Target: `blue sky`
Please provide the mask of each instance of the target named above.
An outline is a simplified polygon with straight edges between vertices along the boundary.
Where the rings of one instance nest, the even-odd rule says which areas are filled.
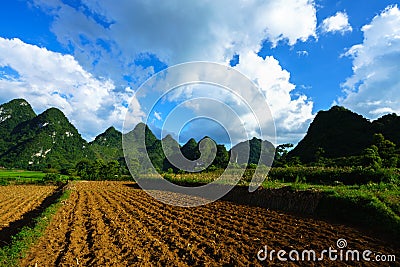
[[[90,140],[113,124],[121,130],[128,110],[132,111],[132,122],[146,121],[159,136],[170,111],[193,96],[213,96],[218,93],[220,102],[229,102],[229,93],[207,88],[185,88],[159,102],[150,113],[144,107],[147,100],[134,97],[140,85],[155,73],[173,65],[190,61],[210,61],[232,66],[257,84],[264,96],[275,121],[277,143],[297,143],[304,135],[316,112],[336,104],[342,105],[372,120],[389,112],[400,113],[400,14],[398,1],[368,0],[329,1],[325,0],[229,1],[140,1],[122,0],[117,3],[109,1],[4,0],[0,9],[0,104],[18,97],[27,99],[38,113],[52,106],[60,108],[86,139]],[[180,127],[164,128],[164,133],[171,133],[183,143],[191,136],[199,139],[206,135],[213,137],[219,142],[228,143],[229,128],[240,127],[232,124],[232,120],[208,121],[199,119]],[[188,115],[195,117],[205,111],[216,114],[222,112],[218,107],[204,105],[199,108],[189,104],[175,117],[175,121],[186,120]],[[248,114],[244,111],[237,116],[252,128]],[[231,142],[241,141],[245,136],[233,136]]]

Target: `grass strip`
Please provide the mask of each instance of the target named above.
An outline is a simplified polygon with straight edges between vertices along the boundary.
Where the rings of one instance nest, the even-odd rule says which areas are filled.
[[[45,210],[40,216],[35,219],[35,225],[32,227],[24,227],[19,233],[12,237],[12,241],[11,244],[0,249],[0,267],[9,267],[18,266],[19,259],[23,258],[29,249],[43,234],[46,228],[50,222],[53,216],[62,205],[62,201],[68,199],[70,194],[70,190],[64,190],[61,196],[57,200],[57,201],[45,209]]]
[[[400,237],[400,216],[394,211],[394,207],[398,207],[399,203],[392,204],[379,197],[373,192],[366,192],[363,190],[336,190],[331,192],[326,191],[323,198],[320,201],[316,213],[321,216],[326,217],[361,226],[372,230],[378,234],[382,234],[398,242]]]

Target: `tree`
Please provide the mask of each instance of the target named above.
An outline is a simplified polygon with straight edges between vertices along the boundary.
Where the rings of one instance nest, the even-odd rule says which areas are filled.
[[[137,178],[139,174],[139,170],[141,169],[141,166],[138,159],[134,158],[126,161],[129,166],[129,168],[127,167],[129,169],[129,173],[131,174],[133,178]]]
[[[104,176],[102,175],[106,174],[106,166],[103,160],[99,159],[97,159],[92,166],[91,175],[91,180],[100,180],[103,178],[104,180]]]
[[[378,147],[374,145],[373,145],[370,147],[365,149],[363,155],[363,165],[366,167],[370,167],[374,169],[380,169],[382,165],[382,160],[379,155],[378,151]]]
[[[78,176],[79,176],[83,179],[90,180],[92,168],[92,162],[87,159],[83,159],[76,164],[75,168]]]
[[[325,150],[321,147],[319,147],[316,152],[315,155],[315,165],[318,166],[325,166],[325,161],[326,161],[324,156],[325,154]]]
[[[396,153],[396,145],[392,142],[389,140],[385,139],[383,135],[379,133],[380,134],[374,134],[373,138],[373,142],[376,147],[377,147],[380,158],[381,156],[382,162],[382,166],[386,168],[391,168],[396,167],[398,159],[398,155]]]
[[[200,151],[199,151],[197,142],[192,138],[188,140],[188,142],[184,145],[182,146],[181,151],[184,157],[189,160],[193,161],[198,159],[200,156]]]
[[[225,169],[227,166],[229,162],[229,154],[224,145],[217,145],[217,150],[215,158],[213,162],[212,163],[215,167]]]
[[[108,161],[107,165],[103,166],[103,174],[105,179],[109,180],[113,180],[119,177],[121,171],[119,162],[115,160],[113,160],[109,162]]]
[[[94,162],[84,159],[77,163],[75,168],[78,174],[82,179],[91,180],[113,180],[117,178],[121,173],[121,166],[118,161],[114,160],[111,161],[106,164],[103,160],[97,160]]]
[[[277,146],[275,151],[274,162],[274,166],[280,167],[288,165],[287,164],[287,157],[290,147],[291,149],[294,145],[290,143],[286,143]]]

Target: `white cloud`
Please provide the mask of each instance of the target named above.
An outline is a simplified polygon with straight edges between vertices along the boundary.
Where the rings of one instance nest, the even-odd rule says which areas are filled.
[[[234,143],[243,141],[254,136],[261,137],[258,133],[261,129],[263,137],[269,136],[274,143],[271,123],[267,103],[275,122],[277,133],[277,143],[290,142],[297,142],[305,133],[310,122],[314,116],[312,112],[313,102],[304,95],[293,96],[293,90],[297,87],[290,82],[290,73],[283,69],[275,58],[269,57],[263,59],[253,52],[250,51],[241,55],[240,62],[234,68],[244,74],[257,85],[261,92],[254,89],[248,80],[243,78],[235,72],[224,67],[216,67],[211,64],[205,67],[191,65],[188,69],[176,67],[167,71],[158,78],[149,82],[138,94],[138,98],[143,104],[143,110],[153,110],[152,103],[165,104],[165,102],[173,102],[176,110],[169,112],[166,118],[171,120],[177,133],[182,126],[175,124],[179,121],[184,122],[198,116],[215,119],[226,129]],[[186,84],[188,80],[193,81],[211,81],[224,87],[214,86],[208,84],[194,84],[182,86],[175,88],[178,84]],[[196,136],[209,135],[208,128],[200,124],[195,131]],[[214,135],[223,136],[222,132],[213,134]],[[164,101],[155,101],[161,96]],[[174,119],[168,118],[173,113]],[[175,131],[171,127],[167,131]],[[190,98],[190,102],[183,102]],[[155,107],[158,111],[162,107]],[[247,137],[246,133],[251,133]]]
[[[158,112],[154,111],[154,117],[158,120],[162,120],[161,113],[162,112]]]
[[[290,93],[297,87],[290,82],[290,73],[282,68],[277,60],[271,56],[263,59],[252,52],[248,52],[240,57],[240,62],[235,68],[244,73],[253,80],[262,91],[266,98],[276,124],[277,134],[277,143],[292,142],[296,143],[304,135],[310,122],[314,116],[312,113],[313,102],[304,95],[299,95],[293,98]]]
[[[169,66],[186,61],[213,61],[227,64],[234,54],[240,55],[240,64],[236,67],[252,80],[257,81],[267,97],[278,126],[278,132],[286,136],[291,135],[287,141],[297,142],[299,137],[305,133],[307,124],[312,116],[312,101],[303,95],[296,97],[290,96],[296,86],[289,82],[290,75],[288,71],[282,69],[277,60],[270,56],[264,60],[256,55],[264,41],[268,40],[274,47],[282,41],[290,45],[306,41],[310,38],[316,38],[316,27],[317,21],[314,0],[279,0],[271,1],[255,0],[249,1],[245,0],[232,2],[228,0],[216,1],[207,0],[203,1],[140,1],[122,0],[117,3],[106,1],[83,1],[78,7],[65,4],[60,1],[34,0],[35,4],[53,16],[52,31],[56,34],[58,41],[67,47],[71,47],[73,55],[86,70],[97,77],[106,77],[111,79],[116,87],[126,86],[125,78],[129,76],[133,81],[129,86],[135,87],[145,80],[155,70],[151,67],[145,68],[138,66],[137,60],[150,53]]]
[[[342,34],[353,31],[352,30],[352,28],[350,24],[349,25],[348,17],[347,13],[343,12],[338,12],[333,16],[329,17],[323,20],[321,27],[322,31],[327,33],[330,32],[338,32]]]
[[[397,6],[391,6],[386,8],[382,13],[373,18],[371,23],[362,27],[364,35],[363,43],[355,45],[347,51],[345,55],[353,58],[353,75],[342,85],[346,96],[338,100],[339,104],[343,105],[356,111],[369,118],[373,119],[388,112],[395,112],[400,114],[400,93],[399,95],[400,81],[400,11]]]
[[[305,41],[309,38],[315,36],[316,24],[316,12],[313,1],[308,0],[244,1],[238,1],[234,3],[228,0],[220,1],[181,1],[177,0],[163,1],[142,1],[120,0],[117,4],[107,1],[86,1],[77,9],[58,1],[36,0],[36,4],[54,15],[54,21],[52,29],[60,42],[67,46],[72,44],[75,48],[75,56],[80,61],[86,62],[88,69],[92,68],[92,63],[95,62],[94,70],[107,74],[107,69],[111,66],[122,68],[122,73],[130,75],[126,70],[131,70],[132,62],[142,53],[153,53],[161,60],[169,65],[194,60],[225,62],[235,54],[243,50],[258,51],[263,41],[268,39],[275,46],[280,40],[286,40],[291,46],[299,41]]]
[[[0,75],[0,94],[3,102],[15,98],[24,98],[28,100],[37,112],[41,112],[45,109],[53,106],[61,109],[86,138],[92,138],[110,125],[120,125],[124,117],[125,108],[120,103],[129,100],[129,92],[119,93],[114,91],[115,87],[112,81],[107,79],[98,79],[83,69],[72,55],[62,55],[34,45],[27,44],[18,39],[8,39],[0,38],[0,67],[7,67],[19,74],[11,78],[6,75]]]
[[[302,56],[308,56],[309,55],[308,51],[304,50],[299,50],[301,51],[297,51],[296,53],[299,57]]]

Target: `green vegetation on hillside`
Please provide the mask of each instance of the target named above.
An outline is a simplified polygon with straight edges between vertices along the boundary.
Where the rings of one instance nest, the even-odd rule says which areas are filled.
[[[76,167],[76,171],[77,175],[86,180],[119,180],[123,172],[119,162],[114,160],[107,163],[101,160],[91,161],[86,159],[77,163]]]
[[[232,157],[231,161],[240,164],[263,164],[267,166],[271,166],[273,159],[275,148],[269,141],[263,140],[254,137],[250,140],[246,141],[240,143],[236,145],[231,149],[231,153]]]
[[[13,142],[11,134],[14,128],[19,124],[34,118],[36,115],[28,102],[22,99],[15,99],[11,101],[0,106],[0,155],[5,152],[6,152],[9,147],[13,145]]]
[[[24,121],[17,124],[8,135],[9,145],[7,149],[0,155],[0,165],[9,168],[18,168],[34,170],[41,170],[51,168],[61,169],[67,170],[73,167],[77,161],[83,158],[87,158],[94,159],[94,153],[89,149],[86,141],[82,139],[76,128],[72,125],[61,111],[55,108],[50,108],[39,115]],[[26,105],[13,106],[13,111],[26,108]]]
[[[379,159],[373,157],[378,156],[384,159],[383,167],[399,167],[400,162],[396,162],[400,154],[399,148],[400,144],[400,117],[395,114],[386,115],[375,121],[371,122],[361,116],[342,107],[335,106],[328,111],[320,111],[311,124],[306,135],[293,150],[290,151],[286,157],[287,162],[292,162],[310,165],[347,166],[362,166],[366,167],[372,165],[376,162],[380,165]]]

